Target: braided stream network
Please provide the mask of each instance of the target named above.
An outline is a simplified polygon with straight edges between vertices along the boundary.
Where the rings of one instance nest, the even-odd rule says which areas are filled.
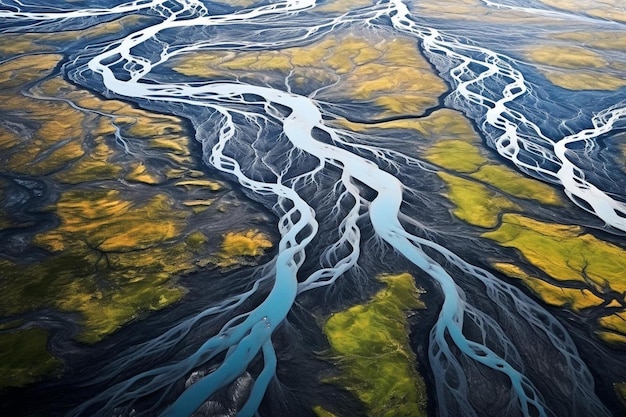
[[[89,88],[142,105],[169,107],[191,118],[206,163],[234,179],[254,198],[274,208],[280,240],[276,256],[254,274],[254,280],[246,289],[183,320],[163,334],[126,352],[98,379],[113,380],[125,367],[184,345],[189,334],[204,321],[218,316],[227,318],[219,330],[182,357],[120,379],[72,411],[70,416],[155,415],[170,417],[217,414],[215,393],[246,384],[245,395],[224,408],[221,415],[255,416],[276,376],[278,363],[272,336],[289,314],[300,294],[363,274],[359,262],[366,247],[396,252],[432,279],[443,295],[441,309],[429,336],[428,355],[433,379],[437,413],[442,416],[483,416],[474,397],[492,381],[499,381],[500,416],[611,416],[596,394],[593,377],[564,326],[523,292],[439,243],[432,225],[425,225],[411,208],[424,199],[408,179],[433,172],[433,165],[384,147],[328,122],[340,116],[333,111],[342,104],[332,104],[292,92],[287,79],[283,89],[240,81],[178,82],[159,75],[159,69],[176,57],[196,51],[227,50],[268,50],[300,45],[351,24],[378,28],[413,38],[451,88],[444,104],[462,111],[472,119],[490,147],[525,174],[560,187],[573,202],[606,224],[605,230],[617,234],[626,233],[626,205],[620,196],[591,182],[567,150],[579,144],[592,149],[597,138],[624,125],[626,106],[618,100],[595,114],[584,128],[557,137],[543,128],[523,103],[539,100],[515,61],[462,37],[426,25],[403,0],[385,0],[334,18],[309,18],[317,6],[315,0],[282,0],[230,12],[200,0],[139,0],[108,7],[78,8],[30,5],[21,1],[0,1],[0,16],[9,31],[53,29],[137,13],[153,16],[150,24],[120,39],[88,46],[63,66],[68,78]],[[544,363],[533,359],[523,341],[532,340],[555,367],[550,371],[540,370]],[[242,39],[224,39],[219,30],[240,25],[247,29]],[[514,2],[484,2],[492,8],[517,8]],[[558,384],[544,378],[545,372],[557,373]],[[194,374],[193,382],[180,390],[180,383]],[[206,37],[185,36],[200,28]],[[539,13],[543,10],[525,6],[517,9]],[[318,266],[302,268],[307,261]]]

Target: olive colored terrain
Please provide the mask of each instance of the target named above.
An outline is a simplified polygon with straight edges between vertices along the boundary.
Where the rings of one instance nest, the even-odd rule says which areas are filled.
[[[544,74],[549,81],[558,86],[572,90],[615,90],[626,86],[626,81],[622,76],[626,63],[622,62],[608,62],[600,53],[587,49],[590,47],[570,46],[567,41],[552,45],[544,45],[531,47],[526,50],[526,57],[532,62],[540,65]]]
[[[362,401],[366,408],[368,416],[408,416],[417,417],[426,415],[426,395],[424,381],[415,369],[416,357],[409,344],[407,315],[412,310],[426,308],[420,298],[420,291],[416,288],[413,277],[408,272],[396,275],[385,275],[378,278],[386,287],[379,291],[368,303],[351,307],[344,311],[337,312],[328,318],[324,326],[324,331],[331,345],[332,353],[341,373],[327,381],[346,388]],[[315,411],[321,417],[333,415],[319,406]]]
[[[446,183],[446,196],[455,206],[451,213],[456,217],[483,230],[483,236],[504,246],[516,248],[523,259],[517,265],[493,259],[494,267],[514,279],[519,279],[545,303],[578,312],[586,308],[598,308],[603,312],[597,332],[598,336],[609,343],[626,344],[626,291],[623,271],[626,271],[626,250],[586,233],[582,227],[556,224],[532,219],[524,207],[528,204],[562,206],[567,204],[555,188],[525,176],[505,166],[481,149],[480,139],[469,123],[461,114],[451,110],[443,109],[434,112],[426,117],[366,125],[340,120],[338,125],[358,132],[376,129],[396,129],[417,131],[424,142],[413,144],[425,159],[441,168],[437,175]],[[525,269],[523,264],[532,265],[546,274],[542,277]]]
[[[47,352],[47,332],[38,328],[30,328],[23,330],[18,330],[0,335],[0,387],[19,387],[37,381],[43,375],[49,375],[59,373],[62,369],[62,363]]]
[[[369,34],[372,39],[362,37],[357,33],[328,34],[317,42],[307,46],[288,48],[278,51],[244,52],[201,52],[180,58],[172,69],[187,76],[236,79],[263,72],[269,77],[274,70],[280,74],[279,80],[289,79],[295,88],[305,88],[317,87],[321,99],[325,87],[332,86],[333,100],[344,98],[353,103],[373,104],[380,109],[379,116],[388,116],[402,114],[418,114],[437,104],[439,96],[445,92],[445,85],[432,71],[429,64],[420,54],[414,41],[401,37],[389,40],[377,33]]]
[[[480,140],[460,114],[453,115],[447,110],[439,110],[425,118],[402,120],[372,125],[361,125],[340,120],[340,125],[354,131],[381,129],[416,130],[429,146],[416,145],[421,156],[443,169],[438,174],[447,186],[446,196],[456,207],[451,211],[456,217],[479,228],[485,237],[505,247],[515,248],[521,259],[514,262],[492,259],[493,267],[513,279],[518,279],[547,304],[587,315],[584,310],[589,309],[600,316],[596,333],[603,340],[620,348],[626,346],[626,293],[624,289],[625,249],[590,234],[580,227],[560,224],[532,218],[531,204],[554,205],[569,205],[554,188],[526,177],[494,160],[482,150]],[[536,64],[545,77],[555,85],[572,90],[616,90],[626,85],[623,75],[626,70],[623,53],[626,49],[626,38],[623,31],[590,32],[564,24],[559,32],[559,20],[549,20],[551,31],[533,30],[533,24],[539,28],[548,21],[544,16],[501,10],[492,15],[489,7],[476,0],[438,2],[422,2],[414,6],[423,15],[471,21],[478,20],[494,24],[514,21],[528,29],[527,38],[535,41],[526,45],[517,45],[522,56]],[[622,3],[616,0],[596,1],[582,1],[541,0],[546,4],[558,9],[615,21],[626,21]],[[626,384],[616,384],[616,392],[626,398]],[[624,156],[626,148],[618,143]]]
[[[219,200],[227,188],[198,170],[191,154],[189,138],[180,119],[139,110],[117,100],[104,100],[51,74],[62,56],[51,53],[13,58],[0,65],[0,164],[4,178],[0,183],[0,201],[10,201],[9,178],[42,178],[56,194],[54,203],[38,209],[53,214],[59,224],[25,235],[33,246],[45,250],[48,255],[36,262],[0,257],[0,314],[8,319],[24,313],[51,308],[79,318],[80,332],[74,336],[78,342],[91,344],[97,342],[125,324],[179,301],[186,293],[176,278],[204,267],[233,268],[254,263],[273,243],[265,233],[242,222],[234,229],[236,219],[224,220],[230,203]],[[47,330],[37,327],[23,328],[9,325],[0,332],[0,344],[7,355],[17,346],[25,347],[4,362],[0,387],[24,385],[61,370],[63,365],[46,350]],[[0,213],[0,229],[18,229],[33,226],[16,219],[4,208]],[[20,94],[25,85],[30,94]],[[210,226],[217,221],[220,225],[216,230]]]
[[[482,235],[507,247],[515,247],[527,262],[543,271],[552,281],[546,281],[524,270],[519,266],[493,261],[496,268],[513,278],[520,279],[546,303],[576,311],[591,307],[610,307],[599,323],[598,335],[607,342],[626,343],[625,298],[626,290],[623,272],[626,268],[626,250],[601,240],[585,232],[581,227],[556,224],[535,220],[529,217],[515,199],[533,201],[545,205],[558,205],[565,204],[554,188],[527,177],[501,165],[478,148],[479,142],[476,134],[467,134],[468,126],[456,128],[455,133],[438,132],[438,139],[425,153],[425,158],[446,170],[438,173],[448,186],[447,196],[457,207],[452,211],[455,216],[473,225],[488,229],[497,228]],[[413,127],[428,138],[432,135],[420,125],[409,125],[403,120],[404,128]],[[468,123],[458,114],[457,124],[463,125]],[[446,124],[450,124],[452,119],[446,116]],[[437,117],[435,112],[430,117]]]
[[[58,50],[69,42],[75,41],[79,39],[87,40],[109,34],[119,33],[128,27],[135,27],[147,18],[140,16],[125,16],[113,21],[101,24],[82,30],[53,32],[47,33],[30,33],[8,34],[0,34],[0,55],[5,57],[15,55],[30,53],[47,53]]]
[[[558,86],[572,90],[615,90],[626,86],[626,81],[623,76],[626,66],[623,53],[626,49],[626,37],[623,30],[605,31],[587,30],[583,27],[572,31],[570,27],[562,31],[544,36],[535,45],[527,47],[524,53],[528,59],[537,64],[549,81]],[[581,1],[563,0],[540,0],[545,4],[559,10],[568,11],[592,17],[626,23],[626,13],[623,8],[623,2],[616,0],[595,1],[585,0]]]
[[[620,0],[559,0],[540,0],[541,2],[554,8],[578,13],[582,13],[594,17],[621,22],[626,22],[626,12],[623,7],[623,2]]]

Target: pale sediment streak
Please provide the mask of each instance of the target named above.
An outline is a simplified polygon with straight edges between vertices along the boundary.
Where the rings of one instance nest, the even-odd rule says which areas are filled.
[[[279,220],[280,243],[278,253],[249,291],[224,301],[183,322],[153,341],[146,342],[115,365],[123,367],[139,359],[176,347],[197,323],[211,315],[232,313],[258,292],[260,283],[273,282],[261,304],[230,319],[219,332],[205,341],[195,352],[177,362],[145,371],[114,385],[73,411],[72,415],[109,415],[120,407],[131,408],[135,401],[158,392],[170,393],[174,385],[190,373],[224,354],[219,364],[178,396],[163,412],[164,416],[190,416],[218,390],[235,381],[257,357],[264,364],[238,416],[254,416],[276,371],[276,357],[271,338],[275,329],[284,321],[299,293],[331,284],[348,271],[356,269],[361,251],[361,223],[369,221],[377,237],[437,281],[445,297],[439,317],[430,335],[429,351],[441,415],[480,416],[472,403],[467,371],[483,366],[508,379],[509,415],[550,416],[554,414],[527,372],[527,365],[514,342],[517,330],[541,336],[565,365],[563,391],[571,401],[572,415],[610,415],[593,393],[593,379],[564,328],[551,316],[521,292],[482,269],[468,263],[444,247],[410,232],[409,228],[420,228],[420,223],[400,211],[408,188],[396,177],[359,154],[363,146],[349,143],[349,138],[324,123],[320,106],[314,99],[271,88],[231,82],[215,82],[202,85],[179,83],[148,83],[143,80],[154,68],[172,58],[166,47],[156,63],[135,55],[133,49],[165,30],[193,26],[250,23],[312,8],[316,1],[286,1],[220,16],[209,16],[200,1],[169,2],[163,21],[141,30],[110,46],[89,61],[87,68],[102,77],[105,89],[125,98],[204,107],[216,114],[216,143],[204,143],[208,150],[207,161],[219,170],[235,177],[244,188],[263,196],[273,196]],[[507,109],[506,104],[527,91],[522,75],[497,54],[415,24],[403,2],[391,0],[386,11],[396,29],[422,40],[428,54],[442,54],[451,61],[449,74],[456,82],[455,96],[485,109],[485,123],[505,132],[494,141],[499,152],[515,162],[523,170],[563,184],[569,192],[588,200],[590,187],[567,159],[565,142],[555,142],[543,136],[537,127],[520,114]],[[317,175],[329,169],[340,173],[340,178],[327,193],[338,196],[336,213],[342,212],[342,205],[349,205],[344,218],[338,219],[339,237],[322,252],[328,264],[298,282],[298,275],[312,240],[318,237],[319,228],[313,201],[306,201],[301,187],[315,185]],[[286,161],[265,161],[266,173],[248,172],[227,149],[241,145],[237,136],[240,118],[257,127],[268,125],[278,127],[292,148]],[[500,323],[472,304],[459,282],[472,284],[500,312]],[[570,137],[569,142],[592,139],[623,116],[623,110],[613,108],[595,128]],[[516,158],[521,148],[560,164],[562,168],[555,173]],[[509,80],[497,98],[486,98],[471,88],[494,78]],[[40,14],[20,11],[13,17],[34,20],[86,16],[89,10]],[[306,172],[290,177],[291,159],[299,152],[316,161]],[[521,123],[538,136],[539,145],[518,133],[517,126]],[[372,154],[394,166],[393,153],[371,149]],[[154,7],[166,2],[127,2],[124,7]],[[376,192],[368,201],[354,181],[364,184]],[[122,63],[127,77],[121,78],[110,68]],[[316,129],[331,138],[327,143],[313,138]],[[478,74],[469,70],[470,62],[486,69]],[[476,333],[470,336],[465,329],[470,322]],[[379,6],[368,17],[382,16]],[[456,272],[446,270],[437,257]],[[485,58],[479,61],[469,56],[477,54]],[[599,212],[599,216],[611,217],[611,213]],[[163,409],[159,400],[152,408]],[[340,19],[325,26],[331,29]]]

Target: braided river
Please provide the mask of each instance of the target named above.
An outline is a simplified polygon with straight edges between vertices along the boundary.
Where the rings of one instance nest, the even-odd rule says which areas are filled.
[[[0,0],[0,79],[3,83],[1,201],[0,287],[3,291],[1,339],[43,330],[42,355],[58,365],[23,384],[7,382],[0,392],[4,408],[13,416],[355,416],[359,415],[498,416],[620,416],[625,412],[626,394],[626,10],[620,2],[337,0],[213,1],[200,0],[72,1]],[[385,285],[376,277],[408,273],[425,307],[403,311],[409,373],[424,381],[424,403],[419,412],[374,413],[365,393],[367,381],[357,385],[347,372],[325,320],[356,305],[366,306]],[[203,249],[231,230],[255,229],[240,239],[262,241],[265,249],[240,256],[236,262],[201,260]],[[142,115],[165,119],[190,137],[184,162],[161,159],[175,146],[153,141],[174,131],[147,121],[145,134],[129,128]],[[90,214],[81,204],[103,211],[113,195],[126,198],[138,226]],[[154,241],[146,237],[166,221],[149,213],[152,204],[162,211],[166,206],[188,210]],[[31,158],[25,141],[42,134],[43,119],[60,138]],[[175,178],[173,168],[152,182],[137,174],[138,166],[153,172],[176,163],[194,167],[195,176]],[[138,281],[143,295],[156,294],[150,303],[132,302],[132,313],[119,313]],[[103,162],[79,179],[76,173],[106,144]],[[4,343],[3,361],[23,357],[20,341]],[[88,324],[108,314],[120,318],[110,330]],[[74,157],[68,145],[72,126],[83,132]],[[80,245],[82,253],[48,268],[51,259],[62,259]],[[225,202],[221,213],[207,196],[212,192]],[[133,266],[116,266],[116,259],[131,254]],[[29,302],[36,279],[39,302]],[[147,258],[168,259],[150,269]],[[381,333],[363,321],[363,332]],[[10,377],[20,365],[1,369]]]

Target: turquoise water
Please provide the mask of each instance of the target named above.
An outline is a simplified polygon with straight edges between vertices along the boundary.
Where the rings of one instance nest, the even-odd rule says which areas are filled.
[[[623,247],[626,213],[623,173],[615,160],[606,157],[608,137],[623,130],[626,113],[623,88],[612,91],[587,90],[578,92],[553,85],[511,45],[527,41],[522,15],[545,19],[527,23],[534,31],[567,24],[587,25],[590,30],[623,30],[623,23],[538,4],[479,2],[481,8],[516,23],[500,26],[490,22],[464,22],[454,15],[427,16],[417,2],[383,1],[341,12],[329,12],[313,0],[278,1],[238,7],[195,0],[180,1],[149,0],[107,5],[98,1],[53,6],[2,1],[0,11],[6,32],[55,31],[67,25],[81,29],[118,16],[137,14],[152,16],[149,23],[123,37],[108,36],[97,42],[76,42],[61,70],[69,80],[105,95],[133,102],[139,106],[188,118],[202,147],[202,160],[270,210],[277,218],[278,249],[273,259],[253,274],[247,289],[185,316],[156,338],[128,350],[97,378],[103,387],[67,414],[72,416],[155,415],[171,416],[214,415],[254,416],[269,396],[281,364],[275,350],[276,330],[287,323],[300,298],[323,300],[343,280],[352,280],[357,289],[367,291],[368,267],[395,267],[387,260],[390,253],[440,294],[441,304],[428,306],[439,311],[427,339],[428,371],[433,382],[432,413],[443,416],[605,416],[616,415],[614,393],[596,391],[597,374],[593,374],[569,328],[538,300],[491,268],[479,245],[466,244],[477,237],[444,226],[451,221],[432,174],[440,169],[385,132],[381,139],[341,127],[336,120],[363,120],[376,113],[375,104],[332,100],[333,81],[320,88],[291,85],[292,72],[267,75],[188,77],[173,71],[169,65],[195,53],[272,51],[305,46],[341,30],[375,31],[388,39],[399,37],[412,41],[448,89],[425,114],[384,115],[386,121],[418,118],[444,108],[462,111],[480,134],[482,146],[503,164],[554,187],[572,204],[565,215],[556,208],[535,209],[538,217],[572,223],[578,214],[579,224]],[[184,350],[189,333],[211,317],[224,318],[220,328]],[[182,350],[165,362],[150,361],[146,369],[120,370],[166,350]],[[243,387],[231,400],[219,396],[225,389]],[[599,340],[585,339],[585,353],[589,344],[602,344]],[[497,391],[498,402],[484,399]],[[490,257],[503,249],[490,248]]]

